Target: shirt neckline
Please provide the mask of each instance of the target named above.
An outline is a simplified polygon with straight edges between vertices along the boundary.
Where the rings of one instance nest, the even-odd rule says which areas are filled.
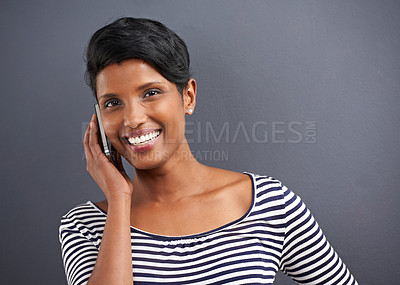
[[[239,223],[246,219],[252,211],[255,205],[255,198],[256,194],[255,183],[255,179],[254,174],[247,172],[242,173],[247,175],[251,178],[252,184],[252,202],[249,208],[243,216],[233,221],[221,226],[211,230],[199,233],[179,236],[174,236],[162,235],[149,232],[130,226],[131,232],[135,232],[144,235],[154,238],[164,240],[175,240],[196,239],[202,237],[208,236],[209,235],[223,230]],[[103,210],[96,205],[92,201],[88,201],[89,204],[104,215],[107,216],[107,212]]]

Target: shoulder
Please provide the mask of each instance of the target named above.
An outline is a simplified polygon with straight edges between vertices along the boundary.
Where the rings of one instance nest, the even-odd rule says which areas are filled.
[[[106,214],[96,206],[90,201],[86,202],[87,203],[80,204],[69,210],[66,214],[61,217],[60,231],[64,229],[73,228],[78,229],[94,227],[100,222],[105,222]]]
[[[99,212],[91,201],[86,201],[88,202],[77,205],[68,211],[66,214],[62,216],[62,219],[73,219],[82,217],[91,213]]]
[[[222,169],[216,168],[212,168],[210,179],[214,185],[225,187],[231,189],[238,189],[243,190],[241,192],[250,192],[245,190],[253,189],[257,192],[262,191],[272,191],[285,192],[289,189],[279,180],[271,176],[266,175],[262,175],[249,172],[245,172],[241,173]]]
[[[269,201],[275,203],[284,204],[285,197],[290,193],[289,189],[283,185],[281,181],[271,176],[265,175],[261,175],[248,172],[240,173],[216,168],[211,169],[211,178],[213,186],[212,188],[216,189],[229,201],[234,205],[236,205],[244,209],[249,209],[253,205],[264,204]]]
[[[262,175],[245,172],[252,177],[253,181],[254,193],[254,205],[257,210],[278,210],[287,211],[287,209],[293,201],[299,199],[296,195],[279,180],[271,176],[266,175]]]
[[[211,168],[209,180],[211,185],[210,189],[214,189],[214,190],[225,194],[237,196],[244,199],[252,197],[252,184],[251,180],[247,174],[216,168]]]
[[[248,172],[243,172],[248,175],[252,178],[253,183],[253,187],[259,192],[259,191],[263,191],[263,193],[268,192],[282,192],[280,193],[287,191],[288,189],[281,181],[271,176],[265,175],[261,175]]]
[[[61,244],[66,243],[71,240],[75,240],[77,238],[84,238],[84,240],[87,240],[96,245],[100,244],[101,239],[104,229],[106,218],[106,214],[104,213],[91,202],[89,201],[87,202],[76,206],[70,210],[64,215],[62,216],[59,229],[59,237]]]

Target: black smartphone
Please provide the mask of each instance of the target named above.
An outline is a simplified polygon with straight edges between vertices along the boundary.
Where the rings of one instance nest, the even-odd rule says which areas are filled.
[[[98,124],[99,134],[99,143],[102,150],[106,157],[107,157],[114,165],[116,161],[115,158],[115,151],[111,144],[110,144],[108,139],[106,136],[101,119],[99,106],[100,105],[96,104],[94,106]]]

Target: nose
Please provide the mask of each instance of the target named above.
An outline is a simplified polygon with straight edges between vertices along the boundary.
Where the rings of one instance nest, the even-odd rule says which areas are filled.
[[[134,129],[138,127],[146,121],[147,117],[143,106],[137,102],[131,102],[125,106],[124,111],[124,126],[129,127]]]

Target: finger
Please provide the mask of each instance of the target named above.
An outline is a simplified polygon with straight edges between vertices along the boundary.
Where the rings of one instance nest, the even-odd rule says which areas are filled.
[[[85,132],[83,143],[85,154],[86,158],[93,156],[92,155],[89,144],[90,131],[91,125],[90,123],[93,119],[93,115],[92,118],[88,125],[88,126]]]
[[[96,114],[95,116],[94,114],[93,119],[90,123],[89,136],[89,145],[91,152],[95,158],[97,158],[103,156],[105,156],[104,155],[100,147],[99,142],[98,133],[98,129],[96,121]]]
[[[83,143],[84,145],[88,145],[90,128],[90,123],[93,119],[94,115],[92,115],[91,120],[90,120],[85,132]]]
[[[89,139],[89,144],[93,157],[97,162],[102,161],[100,165],[104,166],[103,162],[107,164],[112,166],[113,165],[105,155],[102,150],[100,144],[99,139],[99,131],[97,119],[96,115],[94,115],[91,124]]]

